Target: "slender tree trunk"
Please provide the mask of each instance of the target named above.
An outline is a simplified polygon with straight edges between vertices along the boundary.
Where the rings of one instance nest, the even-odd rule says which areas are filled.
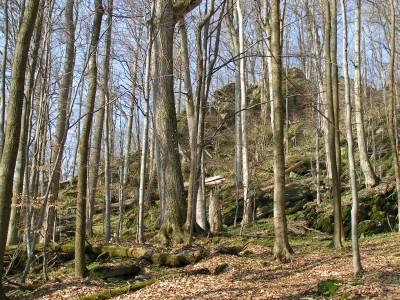
[[[129,176],[130,168],[129,169],[130,161],[130,155],[132,147],[132,135],[133,124],[135,120],[136,110],[137,107],[136,102],[135,95],[137,87],[137,77],[139,61],[139,56],[140,52],[138,47],[134,54],[133,71],[131,75],[132,81],[132,93],[130,105],[130,113],[128,119],[127,131],[126,136],[126,154],[124,158],[124,167],[123,182],[124,188],[128,184],[129,180]],[[141,27],[138,37],[138,41],[140,41],[143,31]],[[137,150],[139,150],[139,144],[137,144]],[[136,131],[140,130],[136,127]]]
[[[240,76],[241,117],[242,147],[242,159],[243,183],[244,209],[242,223],[242,227],[252,222],[253,221],[252,216],[251,202],[249,186],[249,168],[248,149],[247,126],[247,110],[246,87],[246,67],[244,46],[244,31],[243,16],[239,0],[236,2],[237,6],[238,23],[239,43],[239,52],[241,56],[239,64]]]
[[[104,143],[105,145],[105,225],[105,242],[108,243],[111,238],[111,192],[110,187],[111,183],[110,176],[110,158],[111,154],[110,151],[110,121],[112,118],[111,112],[112,110],[112,105],[110,102],[109,79],[110,75],[110,58],[111,54],[112,32],[112,24],[113,4],[113,0],[108,0],[107,15],[107,32],[103,72],[103,90],[105,101],[105,129],[104,127],[105,135]]]
[[[148,20],[147,45],[146,61],[145,78],[145,87],[144,94],[145,98],[144,121],[144,126],[142,138],[142,145],[140,174],[139,195],[139,207],[138,230],[138,234],[137,239],[140,244],[144,242],[143,232],[144,228],[145,184],[147,169],[147,159],[148,149],[149,133],[150,111],[150,86],[151,56],[152,51],[153,31],[153,19],[155,6],[153,1],[152,4],[150,20]]]
[[[389,77],[389,98],[390,96],[389,105],[389,133],[394,163],[396,182],[396,186],[398,205],[398,210],[399,232],[400,230],[400,173],[398,153],[396,147],[395,139],[394,120],[395,111],[394,109],[395,105],[394,90],[395,79],[394,74],[395,54],[396,36],[396,21],[394,5],[394,0],[390,0],[391,12],[391,38],[390,47],[391,45],[390,54]]]
[[[358,276],[362,271],[359,247],[358,232],[358,203],[357,180],[357,175],[354,154],[354,140],[352,130],[352,117],[350,93],[350,82],[348,72],[348,51],[347,16],[347,12],[345,0],[341,0],[343,27],[343,67],[344,77],[345,93],[346,115],[346,132],[348,147],[349,170],[352,195],[351,227],[352,246],[353,264],[353,271],[355,276]],[[357,15],[360,12],[356,12]],[[357,9],[359,9],[358,5]]]
[[[97,49],[100,33],[102,17],[104,12],[101,0],[96,0],[95,5],[95,14],[91,41],[90,46],[89,71],[89,88],[87,97],[86,114],[84,118],[83,123],[79,147],[78,172],[78,191],[76,215],[75,253],[75,277],[82,278],[86,275],[85,246],[86,234],[85,230],[86,226],[86,209],[87,185],[89,146],[89,140],[92,123],[97,87]]]
[[[18,206],[23,196],[23,186],[25,174],[25,168],[27,157],[27,148],[29,128],[29,123],[30,117],[32,96],[35,83],[35,76],[38,60],[38,54],[41,42],[42,34],[43,15],[41,7],[43,6],[43,1],[39,3],[38,15],[35,27],[34,44],[31,56],[31,63],[29,67],[29,71],[26,84],[27,84],[25,96],[26,100],[23,104],[21,124],[21,131],[18,149],[18,158],[14,177],[13,188],[12,208],[11,211],[10,221],[7,238],[7,245],[14,245],[18,243],[18,220],[20,219],[21,211]]]
[[[103,75],[102,86],[100,90],[99,105],[98,103],[99,110],[96,115],[96,122],[93,140],[92,141],[89,170],[89,184],[88,188],[89,196],[89,201],[87,213],[88,218],[86,225],[89,236],[93,236],[93,218],[97,187],[98,179],[98,173],[100,161],[102,140],[103,138],[104,124],[105,118],[109,118],[110,116],[105,116],[107,108],[110,114],[110,108],[108,103],[109,99],[109,92],[108,87],[110,63],[111,40],[112,24],[112,9],[113,3],[109,0],[108,5],[107,29],[106,38],[106,44],[104,50]],[[110,131],[110,124],[108,123],[106,127],[108,130],[108,135]],[[107,218],[107,202],[106,200],[106,220]],[[106,198],[110,199],[106,192]],[[108,146],[110,138],[108,137]],[[109,150],[109,156],[110,154],[110,147]],[[109,123],[109,120],[105,121]]]
[[[66,2],[65,11],[66,37],[67,37],[65,63],[64,61],[64,68],[58,101],[57,123],[56,125],[55,140],[53,144],[52,155],[52,162],[56,162],[57,155],[61,155],[60,163],[54,166],[54,176],[51,189],[50,206],[48,212],[48,229],[50,233],[52,233],[56,211],[55,210],[55,203],[58,198],[59,188],[59,184],[61,176],[61,166],[64,149],[65,138],[63,136],[67,134],[68,116],[68,107],[70,102],[73,74],[75,62],[75,35],[74,12],[74,0],[69,0]]]
[[[361,97],[361,53],[360,55],[361,45],[360,41],[361,35],[361,0],[356,0],[356,11],[355,46],[355,63],[354,68],[355,72],[354,83],[354,93],[355,113],[355,117],[357,132],[357,137],[361,168],[364,174],[365,178],[365,183],[367,187],[373,187],[377,185],[379,181],[371,165],[367,149],[365,137],[364,120],[364,114],[362,102]]]
[[[0,159],[3,151],[4,143],[5,119],[6,101],[5,96],[6,98],[6,78],[7,56],[8,50],[9,32],[9,28],[8,5],[8,0],[3,0],[4,18],[4,32],[3,30],[4,38],[4,42],[2,58],[1,72],[0,99]]]
[[[273,0],[271,8],[271,43],[272,63],[271,67],[272,77],[272,82],[273,112],[274,117],[273,136],[274,168],[274,221],[275,239],[273,252],[275,257],[283,261],[287,260],[293,253],[288,240],[287,223],[285,211],[285,167],[284,144],[283,111],[282,82],[282,58],[280,16],[280,0]]]
[[[335,142],[335,150],[337,170],[338,180],[340,186],[341,168],[341,160],[340,137],[340,130],[339,126],[340,122],[339,105],[339,84],[338,73],[337,50],[337,0],[332,0],[331,8],[332,6],[331,31],[331,53],[332,79],[332,97],[334,114]]]
[[[194,194],[193,189],[194,189],[195,173],[196,172],[195,167],[196,151],[195,147],[196,141],[195,137],[196,133],[195,123],[195,110],[194,105],[192,85],[190,71],[190,65],[188,49],[188,45],[187,30],[184,18],[182,18],[179,22],[181,41],[182,69],[182,77],[185,84],[186,92],[186,115],[188,124],[189,134],[190,158],[191,161],[190,166],[189,182],[188,193],[188,208],[192,208]],[[188,209],[186,215],[186,221],[185,226],[187,230],[190,225],[191,216],[192,214],[191,209]]]
[[[326,97],[328,125],[329,155],[331,164],[333,197],[334,219],[334,237],[333,237],[335,248],[342,248],[342,226],[341,215],[340,192],[340,186],[338,178],[335,145],[336,141],[335,136],[335,119],[332,90],[332,64],[330,61],[330,56],[331,50],[330,46],[331,28],[331,19],[330,8],[331,10],[330,0],[325,0],[325,8],[324,6],[325,14],[325,48],[324,46],[325,54],[325,69]]]
[[[239,62],[235,60],[235,175],[236,197],[234,224],[235,228],[237,225],[237,221],[239,214],[239,206],[240,190],[243,180],[243,169],[242,141],[241,116],[240,109],[241,105],[240,98],[241,89],[240,72]],[[235,56],[238,57],[240,56],[239,45],[239,36],[237,20],[237,11],[234,7],[232,2],[230,11],[228,12],[232,11],[228,16],[227,22],[227,26],[229,30],[230,36],[231,47]]]
[[[0,229],[2,233],[6,233],[8,228],[11,209],[12,191],[14,172],[17,157],[21,126],[22,110],[24,99],[25,72],[26,68],[30,43],[38,11],[39,1],[35,0],[29,0],[18,35],[17,42],[13,56],[11,85],[9,96],[7,116],[7,127],[5,135],[5,141],[3,151],[2,159],[0,163]],[[7,299],[4,291],[2,282],[3,266],[5,247],[7,238],[7,234],[0,235],[0,299]]]

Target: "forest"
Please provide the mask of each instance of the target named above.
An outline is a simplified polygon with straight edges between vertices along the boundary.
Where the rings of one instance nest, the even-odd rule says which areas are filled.
[[[400,3],[396,0],[130,0],[0,0],[0,300],[99,299],[400,299],[400,183],[399,138]]]

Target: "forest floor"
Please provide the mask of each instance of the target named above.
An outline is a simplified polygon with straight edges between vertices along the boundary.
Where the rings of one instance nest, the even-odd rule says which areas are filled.
[[[262,225],[246,231],[246,235],[239,237],[237,230],[230,231],[228,236],[210,238],[200,241],[210,247],[222,244],[236,245],[247,245],[245,249],[237,255],[219,254],[208,256],[195,263],[182,268],[170,268],[153,265],[146,265],[141,273],[134,278],[122,280],[102,281],[73,279],[73,262],[66,263],[50,273],[50,282],[40,286],[33,292],[21,294],[19,292],[11,293],[14,299],[46,300],[51,299],[111,299],[115,300],[136,299],[293,299],[326,299],[318,294],[318,283],[327,280],[340,280],[338,294],[330,299],[400,299],[400,233],[389,233],[365,237],[360,240],[363,274],[360,278],[354,279],[352,268],[351,243],[346,241],[342,250],[335,250],[326,235],[307,228],[300,223],[289,220],[290,242],[295,253],[288,263],[282,263],[273,259],[272,254],[273,239],[272,232],[265,231]],[[139,290],[125,292],[116,296],[111,296],[113,291],[128,284],[132,286],[140,280],[151,284]],[[210,274],[191,275],[193,270],[208,269]],[[223,272],[217,275],[214,270],[223,264],[227,264]],[[103,296],[89,296],[101,292]],[[149,279],[154,279],[154,282],[148,282]]]

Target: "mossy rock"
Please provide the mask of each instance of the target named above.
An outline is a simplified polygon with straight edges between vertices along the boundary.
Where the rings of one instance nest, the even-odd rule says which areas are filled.
[[[364,234],[364,235],[380,233],[385,231],[385,228],[380,223],[373,220],[365,220],[361,222],[360,221],[358,228],[359,235],[360,234]]]
[[[294,184],[291,184],[286,186],[285,190],[286,200],[286,208],[292,207],[294,205],[303,200],[311,200],[312,197],[310,188],[308,185],[300,184],[296,184],[298,183]]]
[[[223,223],[228,226],[230,226],[234,224],[235,215],[236,207],[236,194],[234,193],[235,189],[231,186],[229,187],[225,187],[220,190],[220,198],[222,202],[222,211]],[[243,200],[241,196],[239,199],[238,217],[242,217],[243,207]]]
[[[294,214],[301,211],[306,203],[310,202],[309,201],[308,199],[304,199],[299,201],[286,210],[286,214],[289,215]]]
[[[273,202],[272,200],[270,201],[266,201],[263,203],[261,203],[257,206],[257,210],[256,215],[258,219],[267,218],[272,216],[273,214]]]
[[[387,222],[386,214],[385,213],[381,211],[376,210],[372,212],[370,216],[370,219],[382,225],[383,226],[385,226]]]
[[[89,277],[96,280],[109,278],[111,277],[126,276],[130,276],[135,275],[140,271],[140,267],[136,264],[120,264],[118,265],[98,265],[91,268],[89,269],[90,273]]]
[[[317,218],[315,222],[315,228],[324,232],[332,234],[334,230],[334,222],[333,215],[326,212],[325,213],[321,213]]]
[[[329,279],[322,282],[318,283],[318,295],[322,296],[331,297],[335,296],[336,295],[339,288],[344,282],[340,280]]]

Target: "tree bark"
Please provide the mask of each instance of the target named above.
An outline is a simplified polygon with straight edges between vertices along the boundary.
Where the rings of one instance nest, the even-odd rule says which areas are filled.
[[[103,74],[103,96],[105,100],[105,124],[104,131],[105,137],[104,141],[105,147],[105,203],[105,242],[108,243],[111,238],[111,195],[110,184],[111,186],[110,173],[110,123],[112,107],[112,103],[110,103],[109,78],[110,76],[110,58],[111,54],[112,32],[112,28],[113,0],[108,0],[107,15],[107,27],[106,40],[104,61]]]
[[[340,185],[341,169],[341,159],[340,136],[340,130],[339,126],[340,122],[339,101],[339,80],[338,75],[337,48],[337,0],[331,0],[332,4],[331,33],[331,53],[332,79],[332,97],[334,114],[334,118],[335,150],[337,170],[338,180]]]
[[[273,108],[274,121],[273,132],[274,171],[274,221],[275,239],[273,251],[275,257],[280,260],[285,261],[294,253],[289,244],[288,238],[286,214],[285,213],[285,166],[284,143],[283,114],[282,79],[282,60],[280,10],[280,0],[273,0],[271,8],[271,43],[272,63],[271,67],[272,77],[272,88]]]
[[[79,146],[78,171],[78,190],[76,216],[75,252],[75,276],[79,278],[84,278],[87,272],[85,259],[86,221],[86,209],[87,187],[89,144],[89,140],[92,124],[97,87],[97,50],[100,33],[102,17],[104,12],[101,0],[96,0],[95,5],[95,12],[92,35],[90,46],[89,71],[89,86],[86,109],[86,114],[84,118]]]
[[[399,232],[400,230],[400,174],[399,159],[395,139],[394,121],[395,109],[394,86],[395,82],[394,71],[395,58],[396,44],[396,21],[394,5],[394,0],[390,0],[391,14],[391,36],[390,47],[391,45],[390,53],[389,76],[389,98],[390,96],[389,105],[389,134],[391,145],[393,157],[395,171],[396,183],[397,199],[398,203],[398,212]]]
[[[367,149],[365,137],[364,120],[364,114],[361,96],[361,53],[360,55],[361,45],[360,41],[361,39],[361,0],[356,0],[356,29],[355,36],[355,59],[354,70],[355,74],[354,81],[354,95],[355,111],[355,115],[357,134],[357,139],[359,152],[360,164],[365,177],[365,183],[368,188],[376,186],[379,182],[379,181],[371,165]]]
[[[2,158],[0,165],[0,229],[2,233],[6,233],[8,228],[11,208],[12,190],[14,171],[17,157],[21,126],[22,110],[24,99],[25,72],[26,68],[30,43],[38,11],[39,1],[35,0],[30,0],[25,11],[22,24],[18,34],[17,42],[13,56],[11,84],[9,98],[7,116],[7,126]],[[0,299],[7,299],[3,287],[2,282],[3,264],[5,247],[7,238],[7,234],[2,234],[0,238]]]
[[[157,142],[159,149],[160,168],[163,178],[161,189],[164,189],[165,215],[162,222],[159,237],[162,242],[167,243],[171,239],[179,242],[183,242],[183,232],[182,230],[183,220],[186,210],[184,202],[184,193],[181,167],[178,149],[177,130],[177,123],[174,94],[173,69],[173,35],[175,22],[174,17],[173,0],[160,0],[156,2],[154,24],[155,39],[154,40],[154,53],[153,58],[159,62],[154,67],[153,85],[158,87],[155,90],[155,103],[156,111],[155,122],[157,138]]]
[[[354,140],[352,130],[352,115],[350,91],[350,83],[348,71],[348,49],[347,16],[347,12],[345,0],[341,0],[343,27],[343,67],[344,77],[345,93],[346,115],[346,132],[348,147],[349,168],[352,199],[351,224],[352,251],[353,259],[353,272],[355,276],[359,276],[362,270],[359,247],[358,232],[358,202],[357,179],[357,175],[354,154]],[[356,9],[360,9],[359,5]],[[357,15],[359,12],[356,12]]]
[[[1,72],[0,95],[0,159],[3,151],[4,143],[5,119],[6,101],[5,96],[6,98],[6,78],[7,56],[8,51],[9,31],[9,27],[8,4],[8,0],[3,0],[4,18],[4,32],[3,30],[4,37],[4,41],[2,57]]]
[[[246,87],[246,66],[244,44],[244,31],[243,16],[240,4],[240,0],[237,0],[237,4],[238,28],[240,61],[239,62],[240,81],[241,117],[241,135],[242,139],[241,143],[242,147],[242,165],[244,201],[244,207],[242,223],[242,228],[253,221],[252,209],[251,200],[249,193],[249,168],[248,149],[247,126],[247,110]]]
[[[74,67],[75,63],[75,35],[74,12],[74,0],[67,0],[65,7],[65,13],[66,35],[67,39],[66,44],[66,53],[64,65],[64,70],[61,81],[61,85],[58,100],[58,107],[56,128],[55,135],[55,140],[52,146],[52,162],[55,163],[58,155],[60,155],[59,164],[54,166],[54,175],[51,190],[51,195],[49,205],[49,209],[48,222],[49,226],[48,230],[51,234],[53,232],[55,215],[55,203],[58,198],[60,178],[61,178],[61,164],[64,150],[65,138],[69,121],[68,118],[68,107],[70,103]]]
[[[153,35],[153,27],[154,5],[154,1],[152,4],[150,20],[148,20],[147,45],[146,61],[145,78],[145,88],[144,93],[145,99],[144,122],[144,126],[142,140],[142,150],[141,155],[139,193],[139,207],[138,230],[138,234],[137,238],[139,243],[143,243],[144,241],[143,233],[144,229],[144,217],[145,195],[145,184],[147,169],[147,159],[149,139],[149,129],[150,115],[149,117],[150,109],[150,83],[151,59]]]
[[[210,231],[211,233],[220,232],[223,228],[223,223],[222,216],[221,205],[218,187],[210,189],[210,194],[209,215]]]
[[[337,169],[336,154],[336,149],[335,145],[336,141],[335,134],[335,117],[332,90],[332,62],[330,62],[331,44],[330,46],[331,30],[331,17],[330,8],[331,10],[330,0],[325,0],[325,34],[324,32],[325,40],[325,44],[324,48],[325,54],[325,70],[326,98],[328,126],[329,156],[331,164],[333,198],[334,216],[334,234],[333,239],[335,248],[342,248],[342,227],[341,214],[340,191],[340,186]]]
[[[25,169],[27,157],[27,148],[29,128],[30,127],[29,123],[31,108],[31,104],[30,106],[35,80],[35,76],[38,60],[38,54],[41,42],[42,35],[43,15],[41,7],[43,6],[43,1],[40,1],[36,23],[34,37],[33,41],[34,45],[32,50],[31,59],[28,76],[26,84],[27,84],[25,95],[26,100],[23,104],[21,124],[21,131],[18,149],[18,158],[14,177],[13,188],[13,194],[10,221],[7,238],[7,245],[16,245],[18,242],[18,231],[17,227],[21,214],[21,209],[17,206],[21,201],[23,194],[23,186],[25,173]]]

